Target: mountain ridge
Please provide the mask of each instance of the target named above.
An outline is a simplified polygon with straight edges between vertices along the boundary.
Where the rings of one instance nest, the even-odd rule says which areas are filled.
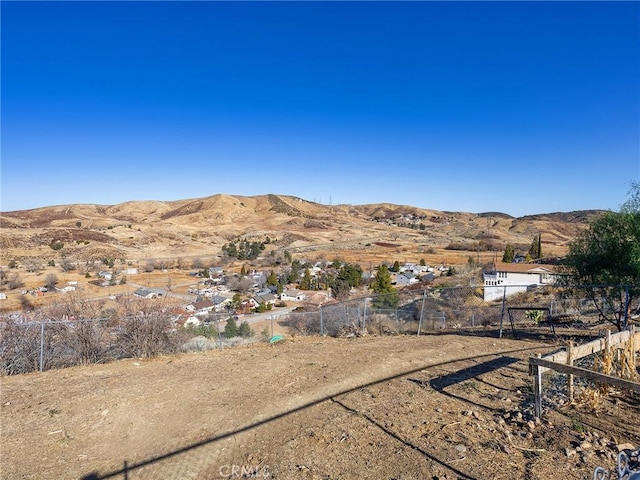
[[[412,257],[432,251],[491,252],[493,256],[508,243],[524,247],[538,233],[543,234],[543,245],[550,254],[566,252],[568,243],[600,211],[590,210],[530,215],[518,218],[501,212],[479,213],[444,211],[390,203],[325,205],[289,195],[270,194],[251,196],[216,194],[205,197],[166,201],[130,201],[112,205],[86,204],[59,205],[0,213],[0,226],[2,230],[0,261],[4,264],[14,258],[40,257],[44,259],[62,254],[84,260],[106,255],[117,258],[140,258],[202,255],[216,257],[225,243],[243,238],[258,240],[266,238],[279,239],[278,249],[326,245],[326,254],[346,254],[354,260],[356,249],[364,259],[379,258],[390,253],[373,247],[374,242],[397,245],[395,250]],[[65,251],[55,252],[51,246],[55,242],[63,242]]]

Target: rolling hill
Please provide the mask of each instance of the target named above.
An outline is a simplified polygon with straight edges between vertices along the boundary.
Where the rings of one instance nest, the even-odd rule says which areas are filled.
[[[430,263],[464,263],[472,254],[482,261],[500,256],[507,242],[525,250],[535,235],[541,232],[543,252],[551,256],[564,255],[569,242],[599,211],[558,212],[517,218],[498,212],[476,213],[439,211],[386,203],[359,205],[325,205],[290,196],[278,195],[243,196],[218,194],[207,197],[174,201],[137,201],[111,205],[74,204],[0,213],[0,264],[6,265],[11,261],[25,262],[34,259],[44,262],[63,256],[74,261],[88,261],[109,258],[128,260],[186,258],[200,257],[214,259],[219,256],[223,244],[241,239],[262,241],[268,236],[272,241],[271,250],[285,250],[309,260],[339,258],[344,261],[376,262],[389,260],[414,261],[424,258]]]

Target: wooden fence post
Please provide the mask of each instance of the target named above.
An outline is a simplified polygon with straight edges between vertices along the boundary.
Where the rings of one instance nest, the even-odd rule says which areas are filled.
[[[570,402],[573,402],[574,394],[574,374],[568,374],[567,379],[568,397]],[[567,363],[569,366],[573,366],[573,341],[569,341],[567,355]]]
[[[536,416],[540,418],[542,415],[542,371],[538,365],[534,365],[533,374],[534,372],[534,383],[535,405],[535,412]],[[538,353],[536,358],[541,358],[542,354]]]

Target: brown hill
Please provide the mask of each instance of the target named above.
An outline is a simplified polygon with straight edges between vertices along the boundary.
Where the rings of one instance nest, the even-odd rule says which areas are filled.
[[[263,240],[268,236],[274,241],[267,250],[286,250],[296,257],[312,260],[321,258],[363,262],[400,261],[418,261],[423,258],[429,263],[465,263],[471,254],[481,261],[488,261],[501,254],[507,242],[525,250],[536,234],[541,233],[543,253],[553,256],[565,254],[568,243],[599,211],[542,214],[517,218],[498,212],[476,214],[463,212],[446,212],[385,203],[362,205],[325,205],[290,196],[278,195],[242,196],[219,194],[208,197],[175,201],[138,201],[109,206],[80,204],[56,206],[0,213],[0,264],[6,265],[11,261],[24,262],[34,258],[44,263],[64,256],[73,261],[99,260],[105,257],[130,261],[196,257],[215,260],[224,244],[238,239]]]

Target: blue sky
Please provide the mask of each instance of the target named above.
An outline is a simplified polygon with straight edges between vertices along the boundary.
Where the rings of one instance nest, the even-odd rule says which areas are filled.
[[[619,209],[633,181],[640,181],[640,2],[19,2],[1,1],[1,212],[72,203],[114,204],[131,200],[178,200],[222,193],[239,195],[288,194],[328,204],[395,203],[433,209],[470,212],[501,211],[515,216],[585,209]]]

